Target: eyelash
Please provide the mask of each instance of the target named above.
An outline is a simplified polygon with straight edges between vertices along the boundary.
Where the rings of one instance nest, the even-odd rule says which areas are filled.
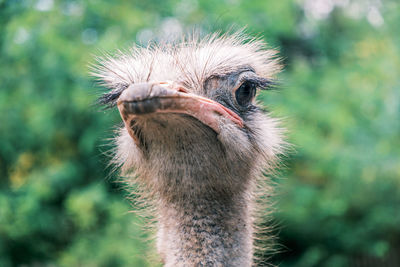
[[[245,77],[240,80],[240,85],[238,88],[243,84],[247,82],[250,83],[254,84],[257,89],[266,90],[270,89],[274,84],[273,81],[270,80],[265,78],[255,77]]]
[[[106,109],[114,107],[116,105],[116,101],[121,94],[123,90],[127,89],[127,85],[119,85],[119,86],[110,92],[103,95],[99,98],[97,102],[101,105],[105,105]]]

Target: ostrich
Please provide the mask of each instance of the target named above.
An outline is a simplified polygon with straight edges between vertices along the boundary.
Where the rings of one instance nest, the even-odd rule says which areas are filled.
[[[153,45],[146,48],[135,47],[128,51],[99,58],[93,74],[108,90],[98,101],[110,107],[117,106],[123,122],[115,139],[116,151],[112,161],[121,169],[122,176],[140,186],[142,192],[154,208],[157,228],[156,241],[157,249],[165,266],[249,266],[253,264],[257,190],[260,181],[265,179],[263,173],[274,169],[283,146],[282,131],[277,120],[272,118],[255,101],[256,91],[270,88],[280,67],[275,51],[266,49],[266,45],[260,40],[249,38],[240,33],[230,35],[211,35],[202,39],[193,36],[174,44]]]

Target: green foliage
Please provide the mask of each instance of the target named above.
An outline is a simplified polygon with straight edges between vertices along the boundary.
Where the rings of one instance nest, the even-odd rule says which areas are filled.
[[[135,266],[158,265],[155,261],[148,260],[154,249],[147,243],[141,220],[134,214],[128,214],[130,208],[121,185],[113,182],[106,165],[107,140],[112,134],[112,129],[120,120],[116,111],[104,112],[93,104],[100,90],[89,76],[89,66],[101,52],[127,48],[134,42],[145,44],[149,39],[168,38],[195,25],[201,33],[247,26],[249,32],[267,39],[270,45],[280,49],[286,69],[280,77],[282,90],[261,93],[259,97],[276,116],[285,117],[284,124],[289,130],[288,137],[295,150],[285,160],[286,170],[278,181],[276,219],[279,223],[279,242],[283,248],[273,259],[282,266],[348,266],[359,259],[372,262],[378,260],[396,266],[387,257],[400,248],[400,81],[398,77],[400,70],[400,5],[395,1],[328,0],[308,1],[247,1],[241,0],[219,1],[194,0],[150,1],[102,1],[2,0],[0,4],[0,214],[0,266],[33,265],[78,266]]]

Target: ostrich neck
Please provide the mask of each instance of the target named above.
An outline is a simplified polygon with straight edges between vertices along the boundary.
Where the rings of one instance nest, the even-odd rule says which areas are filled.
[[[143,181],[147,183],[151,191],[157,199],[156,207],[158,216],[158,223],[157,244],[158,250],[166,266],[251,266],[253,253],[252,242],[253,228],[251,192],[253,188],[253,176],[257,175],[254,166],[255,158],[230,148],[229,144],[225,144],[217,137],[215,132],[207,129],[199,122],[188,117],[173,116],[169,113],[167,128],[157,128],[160,132],[155,131],[151,135],[143,131],[144,136],[149,136],[146,159],[140,167]]]
[[[215,192],[208,194],[198,194],[197,189],[196,192],[190,192],[183,197],[173,200],[161,197],[159,207],[158,249],[163,259],[166,266],[250,266],[252,262],[252,220],[250,214],[251,204],[246,192],[238,192],[224,196],[214,196]],[[184,180],[189,180],[194,181],[194,177],[180,177]],[[197,182],[205,177],[196,177]]]

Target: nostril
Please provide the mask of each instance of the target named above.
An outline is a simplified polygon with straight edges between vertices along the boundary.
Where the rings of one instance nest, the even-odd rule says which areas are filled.
[[[158,85],[172,89],[176,90],[177,92],[184,93],[188,93],[188,90],[182,86],[172,81],[167,80],[167,81],[158,82]]]
[[[181,87],[180,86],[177,90],[178,92],[187,93],[189,92],[185,89],[186,88]]]

